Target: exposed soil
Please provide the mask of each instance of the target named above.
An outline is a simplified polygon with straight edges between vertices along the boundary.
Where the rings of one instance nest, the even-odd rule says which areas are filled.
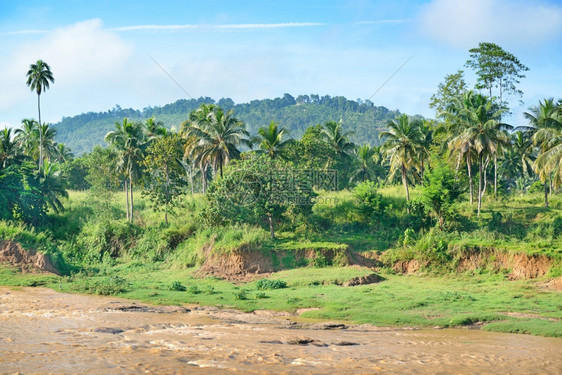
[[[19,243],[9,240],[0,240],[0,263],[8,263],[13,266],[20,268],[23,273],[35,273],[46,272],[61,275],[52,264],[46,255],[39,253],[32,249],[28,250],[23,249]]]
[[[356,265],[373,268],[379,263],[376,259],[371,259],[357,253],[353,253],[348,249],[342,250],[324,249],[286,251],[278,250],[267,252],[255,249],[243,248],[224,254],[213,253],[212,243],[204,248],[205,261],[197,273],[198,277],[213,276],[230,281],[239,282],[245,282],[261,276],[265,276],[270,273],[282,270],[287,268],[282,259],[291,256],[297,263],[303,259],[315,259],[319,257],[324,257],[328,262],[335,263],[343,266],[348,265]]]
[[[479,269],[487,269],[494,272],[500,272],[504,271],[509,272],[508,278],[512,280],[523,279],[531,279],[543,276],[548,273],[554,261],[545,255],[530,255],[523,253],[511,253],[493,248],[483,247],[473,247],[471,248],[453,248],[451,252],[455,258],[456,270],[458,272],[473,271]],[[399,261],[394,264],[393,268],[396,272],[404,274],[411,274],[419,272],[418,271],[429,264],[415,260]]]
[[[356,277],[343,283],[342,285],[346,287],[372,284],[380,282],[383,280],[381,277],[374,273],[369,275],[358,277]]]

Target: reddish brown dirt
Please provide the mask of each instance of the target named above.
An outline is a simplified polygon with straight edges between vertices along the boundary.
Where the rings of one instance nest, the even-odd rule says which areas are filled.
[[[38,253],[34,250],[24,250],[19,243],[9,240],[0,240],[0,263],[8,263],[13,266],[20,268],[25,273],[47,272],[59,275],[59,273],[50,261],[48,257],[43,254]]]
[[[248,281],[253,279],[285,268],[281,260],[291,253],[297,262],[304,258],[309,259],[313,259],[319,256],[323,256],[330,261],[342,266],[351,265],[358,265],[366,267],[375,267],[378,261],[367,258],[357,253],[353,253],[347,249],[340,251],[330,249],[324,250],[273,251],[270,253],[265,253],[259,250],[244,248],[233,251],[227,254],[213,254],[213,244],[210,244],[203,249],[206,260],[196,274],[201,277],[208,276],[213,276],[228,280],[237,282]],[[278,259],[275,266],[273,261],[274,257]]]
[[[545,255],[530,255],[522,253],[512,253],[492,248],[482,247],[477,247],[468,249],[453,249],[453,252],[459,252],[456,270],[458,272],[472,271],[484,268],[495,272],[499,272],[503,270],[509,270],[510,272],[508,276],[510,280],[525,279],[531,279],[544,276],[549,271],[553,261]],[[397,272],[405,274],[417,273],[425,265],[417,260],[411,260],[409,261],[399,261],[394,264],[393,269]]]

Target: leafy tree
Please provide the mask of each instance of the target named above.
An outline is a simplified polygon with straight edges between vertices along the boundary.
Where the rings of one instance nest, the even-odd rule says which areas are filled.
[[[258,155],[254,154],[233,163],[226,168],[223,177],[213,180],[206,195],[206,205],[203,215],[206,221],[214,225],[245,223],[255,225],[264,225],[269,227],[271,237],[275,238],[275,224],[281,221],[284,214],[289,212],[293,215],[305,217],[311,214],[313,199],[316,195],[312,189],[311,182],[305,179],[292,169],[290,164],[279,159],[272,159],[265,155]]]
[[[477,48],[470,49],[470,59],[466,62],[466,66],[474,69],[477,76],[477,83],[475,88],[488,90],[489,94],[489,99],[492,99],[492,89],[497,87],[500,106],[503,105],[503,98],[504,94],[511,94],[519,96],[523,94],[517,87],[521,79],[526,77],[523,73],[530,69],[520,62],[515,56],[493,43],[481,42]]]
[[[100,146],[96,146],[90,153],[86,154],[81,157],[83,166],[87,169],[86,181],[90,187],[90,193],[101,215],[105,215],[109,212],[111,200],[120,185],[121,175],[115,172],[118,170],[117,164],[119,159],[118,151],[114,147],[104,148]]]
[[[421,195],[421,200],[437,219],[439,227],[443,228],[447,220],[454,216],[454,205],[463,191],[458,180],[455,175],[455,173],[448,165],[443,162],[438,162],[426,175],[424,179]]]
[[[29,69],[26,75],[28,79],[26,83],[32,91],[36,91],[38,98],[38,119],[39,128],[41,129],[40,97],[43,91],[45,91],[50,88],[50,83],[54,83],[54,78],[49,65],[42,60],[38,60],[35,64],[31,64]],[[42,133],[40,130],[39,135],[39,169],[40,171],[43,161],[43,146]]]
[[[168,214],[172,209],[178,197],[185,193],[183,175],[184,171],[181,162],[183,154],[183,146],[182,141],[178,134],[174,133],[170,133],[166,135],[155,139],[147,149],[145,158],[143,162],[148,172],[143,193],[148,196],[152,204],[154,211],[158,211],[163,210],[165,215],[165,223],[168,224]]]
[[[467,85],[464,79],[464,73],[461,69],[456,72],[457,73],[446,75],[444,83],[439,83],[437,92],[432,95],[429,107],[435,110],[437,114],[444,112],[455,100],[461,98],[467,90]]]

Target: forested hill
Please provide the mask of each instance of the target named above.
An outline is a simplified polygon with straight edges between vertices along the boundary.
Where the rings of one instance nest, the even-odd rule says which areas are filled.
[[[398,110],[393,111],[381,106],[376,106],[370,101],[353,101],[341,96],[300,95],[296,98],[286,93],[282,98],[255,100],[248,103],[236,104],[230,99],[221,98],[218,102],[209,97],[189,100],[179,100],[174,103],[159,107],[149,107],[142,110],[123,109],[118,106],[106,112],[91,112],[71,117],[64,117],[61,122],[54,124],[57,132],[57,142],[66,144],[77,155],[88,152],[96,145],[104,145],[104,135],[114,129],[115,120],[121,122],[124,117],[135,120],[142,120],[153,116],[164,123],[166,127],[178,129],[181,123],[186,120],[189,113],[203,103],[214,103],[225,109],[234,109],[236,117],[245,122],[251,134],[255,134],[258,128],[268,125],[272,121],[278,122],[281,126],[288,128],[292,137],[300,137],[307,127],[330,121],[343,121],[346,131],[355,132],[350,138],[357,143],[379,144],[378,132],[390,121],[401,114]]]

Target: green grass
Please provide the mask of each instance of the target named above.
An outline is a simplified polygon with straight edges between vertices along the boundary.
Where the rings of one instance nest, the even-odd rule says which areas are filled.
[[[257,281],[241,284],[235,284],[214,278],[199,279],[193,276],[194,268],[170,270],[165,264],[145,265],[140,262],[131,262],[117,265],[106,271],[104,276],[89,276],[79,275],[72,278],[63,278],[50,286],[64,291],[96,293],[89,285],[106,285],[108,277],[117,276],[125,281],[125,290],[114,294],[122,297],[136,299],[155,304],[196,304],[235,308],[245,311],[264,309],[293,312],[300,308],[315,308],[320,309],[304,313],[301,318],[344,321],[360,324],[366,323],[381,326],[455,327],[483,322],[486,330],[527,333],[537,335],[562,337],[562,300],[559,292],[541,289],[534,280],[507,281],[503,275],[466,273],[437,276],[401,276],[383,272],[384,281],[376,284],[344,288],[340,284],[354,277],[368,275],[372,270],[358,267],[301,268],[281,271],[269,276],[268,279],[284,281],[288,288],[259,290]],[[169,290],[175,281],[186,287],[186,291]],[[522,313],[522,318],[513,317],[507,313]]]

